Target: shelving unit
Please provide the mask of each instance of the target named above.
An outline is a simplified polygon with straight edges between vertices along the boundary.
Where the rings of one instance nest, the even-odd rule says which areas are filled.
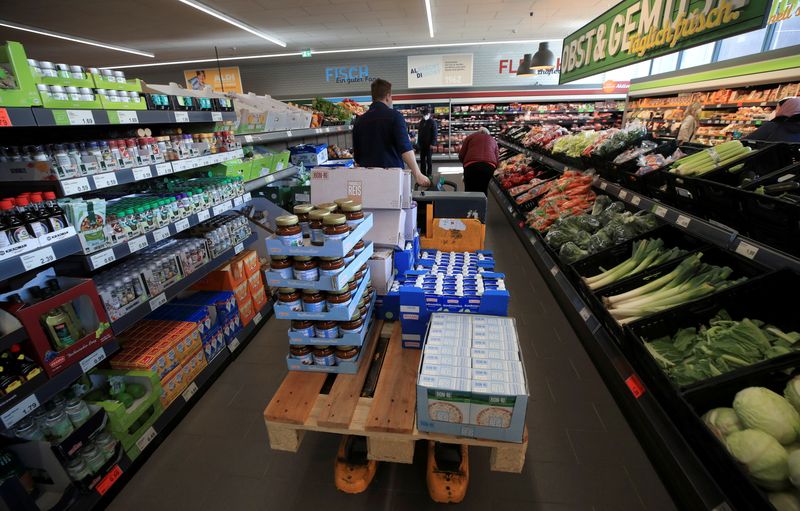
[[[300,170],[300,166],[292,166],[285,169],[245,182],[245,190],[249,192],[278,181],[295,176]]]
[[[325,127],[258,133],[250,134],[236,135],[236,140],[243,145],[262,144],[285,141],[322,135],[348,133],[352,131],[353,125],[341,125],[337,126],[329,126]]]
[[[0,127],[35,127],[78,126],[134,124],[212,123],[211,122],[236,121],[236,112],[187,111],[183,112],[166,110],[98,110],[76,109],[69,110],[38,108],[7,107],[2,109],[8,114],[10,123],[1,125]]]
[[[0,260],[0,281],[6,280],[21,274],[50,264],[60,259],[81,252],[81,245],[74,228],[70,227],[64,238],[53,242],[45,244],[35,238],[28,241],[28,249],[18,255],[12,255]]]

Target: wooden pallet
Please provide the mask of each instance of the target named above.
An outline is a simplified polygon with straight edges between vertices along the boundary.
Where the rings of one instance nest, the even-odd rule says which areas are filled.
[[[432,440],[444,443],[490,447],[490,468],[495,471],[520,473],[523,468],[528,441],[526,429],[522,443],[515,443],[459,437],[417,431],[415,418],[416,402],[416,377],[422,350],[402,349],[400,323],[377,321],[373,331],[369,333],[362,364],[357,373],[352,375],[337,374],[328,394],[321,393],[327,377],[326,373],[289,372],[263,413],[272,449],[297,452],[306,430],[367,437],[368,459],[412,464],[416,440]],[[362,391],[379,337],[390,339],[373,397],[361,397]]]

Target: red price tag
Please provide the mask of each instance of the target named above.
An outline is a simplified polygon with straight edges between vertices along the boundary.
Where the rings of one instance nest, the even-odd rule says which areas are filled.
[[[11,127],[12,125],[9,115],[6,108],[0,108],[0,127]]]
[[[646,390],[643,384],[636,373],[631,375],[624,381],[635,398],[640,398],[644,394]]]
[[[100,495],[104,495],[115,483],[121,476],[123,472],[119,465],[115,465],[103,478],[96,486],[95,488]]]
[[[519,225],[519,228],[523,228],[525,224],[524,221],[520,221],[518,225]]]

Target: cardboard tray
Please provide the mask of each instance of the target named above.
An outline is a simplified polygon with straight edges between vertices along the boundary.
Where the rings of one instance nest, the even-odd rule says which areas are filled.
[[[332,311],[316,312],[294,311],[277,301],[274,306],[274,311],[275,317],[279,319],[302,320],[322,320],[345,321],[349,320],[353,314],[370,281],[370,270],[365,271],[365,275],[351,299],[350,303],[346,308],[342,307],[337,308]]]
[[[373,296],[368,306],[368,317],[360,332],[356,334],[345,334],[340,337],[332,339],[330,338],[322,338],[305,336],[298,332],[288,330],[289,342],[290,345],[308,345],[315,346],[319,345],[338,346],[362,346],[366,337],[367,332],[371,329],[374,318],[373,314],[376,295]]]
[[[272,255],[301,256],[324,257],[344,257],[355,245],[358,241],[362,239],[373,226],[373,221],[372,214],[367,212],[364,219],[347,237],[342,240],[338,240],[326,241],[323,246],[315,246],[310,244],[310,240],[304,239],[304,246],[288,246],[284,244],[276,237],[270,238],[266,240],[267,252]]]
[[[266,280],[268,285],[274,288],[286,287],[290,288],[313,289],[328,291],[341,289],[369,259],[372,255],[374,250],[374,244],[371,242],[367,242],[365,247],[361,254],[357,255],[351,263],[346,266],[343,271],[334,276],[328,277],[322,277],[316,281],[292,279],[282,279],[277,272],[269,271],[265,272]]]

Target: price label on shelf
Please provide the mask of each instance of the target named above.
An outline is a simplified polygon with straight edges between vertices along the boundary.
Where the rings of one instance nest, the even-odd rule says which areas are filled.
[[[243,243],[240,243],[235,246],[235,254],[237,254],[237,255],[242,252],[244,248]]]
[[[174,224],[176,231],[176,233],[178,233],[189,228],[189,220],[185,218],[179,221]]]
[[[182,123],[189,122],[189,116],[188,112],[176,112],[174,113],[175,117],[175,121],[179,123]]]
[[[26,271],[29,270],[40,267],[55,261],[56,257],[53,251],[52,247],[46,247],[39,250],[22,255],[20,259]]]
[[[584,306],[579,312],[580,317],[581,317],[584,322],[588,321],[591,315],[590,312],[587,307]]]
[[[666,215],[668,211],[668,209],[662,206],[654,206],[653,211],[654,214],[660,217],[664,218]]]
[[[248,143],[248,144],[253,142],[253,139],[252,135],[245,135],[244,138],[246,143]]]
[[[243,200],[243,202],[248,202],[252,200],[252,196],[250,192],[247,192],[242,196]]]
[[[70,125],[94,125],[95,121],[92,112],[89,110],[67,110],[66,112],[68,120]]]
[[[754,259],[760,249],[744,241],[740,241],[735,249],[735,252],[741,255],[750,259]]]
[[[680,227],[686,228],[688,227],[691,221],[692,220],[688,217],[684,215],[678,215],[676,222]]]
[[[94,269],[95,269],[111,263],[116,259],[115,255],[112,249],[108,249],[93,255],[89,258]]]
[[[104,495],[116,482],[121,476],[122,476],[123,472],[119,465],[114,465],[114,467],[96,484],[95,489],[100,495]]]
[[[628,193],[626,190],[622,189],[621,189],[618,194],[620,199],[624,200],[627,199],[628,195]]]
[[[240,341],[235,336],[228,345],[229,351],[232,353],[239,347],[240,343]]]
[[[73,179],[62,181],[61,185],[65,195],[67,196],[87,192],[91,190],[91,187],[86,176],[81,178]]]
[[[315,130],[315,134],[319,134],[323,133],[323,129],[321,128],[316,128]]]
[[[79,363],[84,373],[86,373],[93,368],[102,361],[106,359],[106,354],[105,350],[101,347],[88,356],[81,360]]]
[[[641,202],[641,198],[638,196],[637,195],[633,195],[631,199],[631,203],[636,206],[638,206]]]
[[[167,299],[164,292],[155,297],[150,300],[150,306],[151,310],[155,310],[166,303]]]
[[[188,402],[196,393],[198,390],[198,386],[193,380],[182,394],[184,400]]]
[[[287,130],[286,135],[289,138],[293,137],[292,136],[292,132],[291,130]]]
[[[157,433],[152,425],[145,431],[136,443],[137,446],[140,451],[144,451],[144,450],[152,441],[157,435]]]
[[[12,126],[12,123],[9,116],[8,112],[6,108],[0,108],[0,127],[8,127]]]
[[[140,236],[128,242],[128,246],[131,253],[135,252],[144,248],[148,246],[148,241],[146,236]]]
[[[133,168],[132,171],[134,181],[137,181],[151,178],[152,174],[151,170],[149,166],[143,166],[141,167]]]
[[[202,222],[210,218],[210,211],[207,209],[197,213],[198,222]]]
[[[223,203],[218,205],[213,208],[213,212],[214,216],[220,215],[220,214],[225,212],[231,209],[231,201],[227,201]]]
[[[600,189],[602,190],[606,190],[607,188],[607,183],[605,181],[601,181],[599,184]]]
[[[155,166],[157,175],[160,176],[168,175],[173,173],[173,169],[171,164],[169,163],[162,163]]]
[[[254,316],[253,321],[256,326],[262,320],[262,316],[260,312]]]
[[[242,204],[243,201],[241,196],[239,197],[235,197],[233,200],[233,207],[236,207]]]
[[[113,172],[108,173],[104,173],[95,175],[93,177],[96,189],[105,188],[118,185],[118,182],[116,176]]]
[[[117,114],[120,124],[137,124],[139,123],[137,111],[118,111]]]
[[[38,408],[39,408],[40,404],[36,395],[32,394],[21,401],[1,415],[0,419],[8,430],[23,418]]]
[[[554,276],[556,276],[560,270],[559,269],[558,267],[554,265],[550,269],[550,273]]]
[[[170,237],[170,232],[168,227],[164,227],[153,231],[153,236],[155,241],[157,242],[165,239]]]
[[[221,122],[223,119],[222,113],[220,112],[213,112],[211,113],[212,121],[217,122]]]

